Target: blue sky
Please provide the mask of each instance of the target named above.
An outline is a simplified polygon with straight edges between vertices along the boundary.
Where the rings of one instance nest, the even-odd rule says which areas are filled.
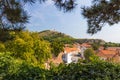
[[[31,17],[29,23],[26,25],[28,30],[33,31],[39,31],[51,29],[50,30],[56,29],[54,30],[65,33],[72,36],[72,37],[79,38],[89,38],[98,39],[102,39],[106,41],[117,42],[117,43],[119,42],[120,44],[120,26],[119,26],[120,24],[115,24],[114,26],[110,26],[106,25],[101,31],[96,34],[91,36],[91,35],[86,33],[88,27],[87,26],[86,18],[85,20],[81,14],[81,9],[79,8],[85,5],[86,6],[90,6],[92,0],[77,0],[80,1],[76,3],[78,3],[77,9],[76,7],[72,12],[66,13],[63,12],[58,10],[54,5],[52,1],[50,0],[48,0],[46,3],[40,4],[37,3],[32,5],[28,4],[26,7],[26,9],[28,12],[28,13]]]

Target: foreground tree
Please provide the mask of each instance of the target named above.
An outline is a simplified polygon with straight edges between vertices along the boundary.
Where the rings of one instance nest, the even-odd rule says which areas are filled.
[[[48,60],[47,59],[51,58],[51,52],[50,43],[44,40],[40,39],[38,34],[36,33],[31,33],[27,31],[22,31],[18,32],[14,34],[11,34],[15,36],[12,40],[9,40],[5,42],[6,53],[7,52],[13,53],[11,55],[16,58],[19,59],[24,60],[28,63],[33,64],[35,66],[45,67],[44,66],[44,62]]]
[[[84,7],[83,9],[83,13],[82,13],[85,18],[87,18],[88,26],[88,30],[87,32],[91,34],[94,34],[101,30],[103,26],[104,26],[106,22],[107,23],[110,25],[112,25],[118,23],[120,20],[120,0],[90,0],[93,1],[92,6],[88,7]],[[28,22],[29,20],[29,16],[25,10],[24,11],[24,6],[26,3],[30,3],[31,4],[37,2],[35,1],[39,1],[41,3],[46,1],[48,0],[0,0],[0,29],[5,30],[20,30],[24,29],[24,24]],[[55,4],[55,6],[61,10],[64,10],[62,11],[66,12],[70,11],[76,7],[77,3],[76,4],[75,0],[53,0]]]
[[[85,18],[87,18],[88,26],[88,30],[87,32],[91,34],[94,34],[101,30],[103,26],[105,26],[106,23],[110,25],[113,25],[118,23],[119,21],[120,23],[120,0],[93,0],[93,5],[90,7],[84,7],[83,9],[83,13],[82,13]]]
[[[25,24],[27,23],[29,19],[29,15],[27,13],[24,9],[24,5],[27,3],[31,3],[30,4],[37,2],[35,1],[39,1],[41,3],[47,1],[45,0],[0,0],[0,30],[5,30],[3,31],[10,30],[21,30],[25,28],[24,24]],[[66,1],[60,0],[54,0],[56,6],[60,9],[65,10],[63,11],[68,11],[74,8],[75,6],[75,4],[73,0],[64,0]]]

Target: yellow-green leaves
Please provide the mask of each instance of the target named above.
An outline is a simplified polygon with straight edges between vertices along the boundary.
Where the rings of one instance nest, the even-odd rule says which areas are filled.
[[[17,32],[14,34],[13,35],[15,36],[14,39],[8,41],[7,40],[5,44],[6,48],[6,51],[9,52],[13,53],[13,55],[15,58],[19,58],[26,61],[31,64],[36,65],[42,65],[47,59],[51,57],[51,50],[50,43],[44,40],[40,39],[39,35],[36,33],[32,33],[31,31],[31,33],[27,31],[20,31],[22,32]]]

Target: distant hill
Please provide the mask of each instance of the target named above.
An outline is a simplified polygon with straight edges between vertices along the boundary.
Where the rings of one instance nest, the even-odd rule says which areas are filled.
[[[72,43],[74,39],[74,38],[70,36],[60,32],[52,30],[45,30],[40,32],[39,33],[40,37],[42,37],[42,38],[51,42],[55,40],[60,41],[64,43]]]
[[[40,37],[42,37],[42,38],[51,42],[51,41],[58,40],[64,43],[72,44],[73,43],[77,43],[75,42],[80,43],[86,43],[84,42],[91,43],[98,43],[103,44],[107,43],[103,40],[99,39],[76,39],[70,36],[60,32],[52,30],[46,30],[39,32]]]
[[[51,30],[46,30],[39,32],[40,37],[41,36],[45,36],[44,37],[46,36],[49,37],[47,36],[55,38],[62,37],[72,38],[72,37],[63,33],[57,31]]]
[[[105,44],[106,42],[104,40],[100,39],[75,39],[75,42],[80,43],[90,43],[90,44],[94,43]]]

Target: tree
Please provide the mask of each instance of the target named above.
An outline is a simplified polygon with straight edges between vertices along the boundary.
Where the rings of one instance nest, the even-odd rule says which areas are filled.
[[[0,52],[4,52],[5,50],[5,45],[4,44],[0,42]]]
[[[35,33],[31,33],[27,31],[21,31],[14,34],[15,37],[11,40],[6,41],[5,44],[6,52],[10,52],[12,53],[11,55],[16,58],[19,59],[24,60],[28,63],[33,64],[35,66],[45,67],[43,66],[45,61],[47,61],[47,59],[51,57],[51,50],[50,43],[46,41],[39,38],[39,34]]]
[[[46,41],[42,40],[44,41],[40,40],[35,40],[34,42],[34,46],[33,51],[34,49],[34,54],[36,58],[39,62],[41,65],[41,63],[44,64],[44,62],[48,60],[48,58],[51,58],[51,52],[50,43]]]
[[[92,47],[94,50],[98,50],[100,46],[100,44],[98,43],[94,43],[93,42]]]
[[[95,55],[95,54],[94,50],[91,48],[87,49],[86,49],[84,53],[85,60],[88,62],[92,61],[96,61],[100,59]]]
[[[21,30],[25,28],[24,24],[25,24],[27,23],[29,19],[29,15],[27,13],[24,9],[24,5],[27,3],[31,3],[30,4],[37,2],[35,1],[39,1],[41,3],[47,1],[45,0],[0,0],[0,29],[5,30],[3,31],[10,30]],[[60,9],[65,10],[63,11],[68,11],[74,8],[75,6],[75,4],[73,0],[64,0],[66,1],[60,0],[54,0],[56,6]]]
[[[112,25],[118,23],[120,20],[120,0],[93,0],[92,6],[88,7],[83,7],[82,10],[83,8],[83,13],[82,13],[85,18],[87,18],[88,26],[88,30],[87,32],[91,34],[94,34],[101,30],[103,26],[104,26],[106,22],[107,23],[110,25]],[[24,5],[27,3],[33,4],[34,3],[37,1],[39,1],[41,3],[46,1],[48,0],[0,0],[0,29],[5,30],[21,30],[25,28],[25,26],[24,26],[29,20],[29,16],[25,10],[24,9]],[[65,12],[68,12],[75,8],[77,4],[75,1],[76,0],[53,0],[55,4],[56,7]]]
[[[5,30],[11,30],[15,29],[16,30],[20,30],[24,28],[23,24],[27,23],[28,21],[28,17],[27,12],[23,9],[22,2],[21,2],[17,0],[18,1],[14,0],[1,0],[0,3],[0,29]],[[21,1],[25,1],[27,0],[23,0]]]
[[[54,55],[55,56],[57,57],[61,51],[62,52],[64,49],[64,44],[61,42],[57,40],[53,40],[55,41],[51,42],[52,52]]]
[[[93,0],[93,5],[89,7],[83,7],[83,13],[82,13],[85,18],[87,18],[88,26],[88,30],[87,32],[91,34],[94,34],[101,30],[103,26],[107,23],[107,24],[112,25],[118,23],[120,20],[120,0]]]

